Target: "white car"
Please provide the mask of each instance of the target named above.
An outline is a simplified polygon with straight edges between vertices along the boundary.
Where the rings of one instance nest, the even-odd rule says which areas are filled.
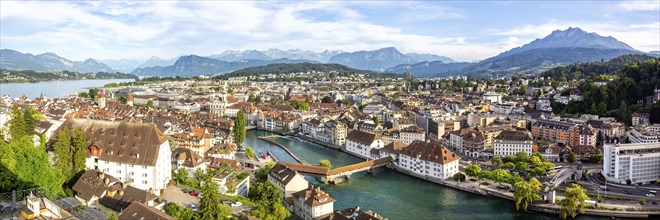
[[[242,206],[242,203],[240,202],[234,202],[236,203],[232,203],[231,206],[233,207],[237,207]]]
[[[600,188],[602,189],[606,189],[607,187],[605,185],[601,185]]]
[[[191,204],[193,203],[189,204],[189,206],[193,211],[197,211],[197,207],[193,204]]]
[[[649,197],[655,197],[655,195],[650,193],[647,193],[646,196]]]

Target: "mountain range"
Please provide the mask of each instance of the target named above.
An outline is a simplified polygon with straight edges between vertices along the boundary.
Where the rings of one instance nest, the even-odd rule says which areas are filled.
[[[46,53],[35,55],[28,53],[21,53],[17,51],[6,49],[2,49],[0,52],[0,69],[23,70],[52,71],[60,71],[64,70],[68,71],[85,73],[92,72],[115,72],[112,68],[102,63],[90,58],[84,61],[72,61],[65,58],[61,57],[54,53]]]
[[[401,73],[409,71],[416,77],[440,77],[452,75],[490,76],[497,75],[501,76],[513,73],[539,73],[552,67],[574,63],[607,60],[626,54],[645,54],[612,37],[606,37],[577,28],[572,27],[565,30],[557,30],[545,37],[478,62],[469,63],[456,61],[450,58],[433,54],[402,53],[392,46],[370,51],[345,52],[341,51],[329,51],[317,52],[302,50],[282,50],[278,49],[237,51],[231,50],[207,56],[190,55],[167,59],[152,57],[146,61],[134,59],[104,60],[100,62],[90,58],[84,61],[73,61],[60,57],[53,53],[34,55],[6,49],[0,51],[0,68],[20,70],[25,69],[49,71],[64,70],[84,72],[111,72],[115,71],[128,72],[142,76],[190,76],[226,73],[244,68],[279,63],[299,63],[304,62],[341,64],[356,69],[393,73]],[[660,56],[660,52],[655,51],[646,54]]]

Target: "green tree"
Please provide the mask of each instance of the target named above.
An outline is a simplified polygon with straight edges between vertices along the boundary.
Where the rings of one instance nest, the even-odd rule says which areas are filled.
[[[188,170],[183,167],[180,168],[174,172],[173,179],[174,179],[180,184],[189,184],[189,174]]]
[[[516,168],[516,165],[512,162],[506,162],[508,163],[504,164],[504,167],[509,170],[512,170]]]
[[[602,198],[604,197],[598,196],[597,198],[597,202],[600,203],[602,203],[604,199]]]
[[[254,174],[255,180],[257,182],[263,182],[267,181],[267,178],[269,173],[276,163],[272,161],[267,164],[263,166],[256,170]]]
[[[517,163],[518,162],[529,162],[530,157],[529,156],[526,152],[521,152],[523,151],[516,153],[515,158]]]
[[[74,132],[73,143],[73,169],[75,174],[79,174],[81,172],[85,170],[86,164],[85,166],[86,158],[86,136],[84,132],[77,129],[74,129],[73,134]]]
[[[564,195],[566,197],[558,202],[560,206],[560,217],[565,220],[569,215],[573,218],[579,213],[583,212],[585,206],[587,206],[586,200],[590,199],[589,198],[585,191],[581,186],[573,183],[571,187],[566,188]]]
[[[88,93],[86,92],[80,92],[79,95],[79,97],[84,98],[89,98],[90,97]]]
[[[88,92],[89,97],[93,99],[95,101],[96,101],[98,96],[99,90],[98,88],[90,88]]]
[[[534,155],[531,157],[530,158],[530,162],[535,165],[538,165],[542,163],[542,160],[538,157]]]
[[[220,196],[218,192],[218,184],[212,178],[215,172],[210,169],[202,178],[202,184],[201,192],[203,196],[200,200],[200,207],[199,211],[201,219],[224,219],[226,216],[231,215],[232,211],[230,207],[220,202]]]
[[[258,204],[255,210],[252,211],[251,214],[263,219],[285,219],[291,215],[289,211],[281,204],[281,199],[283,195],[282,191],[276,186],[272,183],[268,181],[258,182],[255,187],[251,189],[249,193],[249,197]]]
[[[372,119],[372,121],[375,122],[373,123],[377,125],[380,124],[380,120],[377,116],[373,116]]]
[[[501,157],[494,157],[491,162],[492,162],[493,165],[497,167],[499,167],[503,165],[503,162]]]
[[[149,108],[153,108],[153,100],[148,100],[147,103],[147,107]]]
[[[519,172],[527,172],[529,169],[529,164],[526,162],[524,162],[520,161],[522,162],[517,162],[516,165],[516,170]]]
[[[233,129],[234,135],[233,134],[234,144],[235,142],[238,146],[242,145],[245,139],[246,133],[246,126],[245,115],[243,110],[239,110],[236,120],[234,120],[234,125]]]
[[[332,98],[330,96],[326,96],[322,98],[321,102],[324,103],[332,103]]]
[[[319,165],[325,167],[329,169],[332,169],[332,165],[330,161],[326,159],[322,159],[321,161],[320,159]]]
[[[470,164],[465,170],[466,175],[471,176],[479,176],[479,175],[481,172],[481,167],[475,164]]]
[[[19,139],[27,134],[24,132],[26,131],[26,127],[23,115],[23,113],[17,106],[13,106],[10,115],[11,119],[8,121],[9,125],[9,136],[13,139]]]
[[[640,205],[643,206],[646,204],[646,200],[644,199],[640,199],[639,202]]]
[[[535,176],[539,176],[544,174],[545,173],[545,169],[541,168],[543,167],[538,166],[531,169],[530,173]]]
[[[171,202],[168,202],[163,209],[165,213],[173,217],[178,220],[192,220],[199,219],[199,218],[198,214],[191,209],[183,207]]]
[[[25,131],[24,134],[31,137],[35,134],[36,122],[34,116],[39,114],[38,113],[37,111],[30,107],[26,107],[22,116],[23,116],[23,122]]]
[[[17,140],[12,140],[9,144],[10,148],[14,153],[14,160],[13,169],[10,168],[12,164],[6,165],[1,165],[8,167],[15,176],[16,181],[14,189],[25,189],[41,187],[47,190],[47,196],[50,198],[60,195],[64,195],[62,188],[65,178],[60,172],[52,167],[49,161],[49,157],[44,149],[33,145],[31,137],[25,136]],[[12,162],[12,160],[5,160],[8,162]]]
[[[453,177],[455,181],[460,182],[464,182],[466,180],[466,176],[464,174],[460,173],[455,173]]]
[[[108,211],[104,214],[106,214],[108,220],[118,220],[118,217],[116,213],[112,211]]]
[[[569,158],[568,156],[567,160],[569,163],[573,163],[576,162],[576,154],[573,152],[572,151],[569,155]]]
[[[502,169],[497,169],[492,172],[492,179],[497,182],[498,182],[500,186],[502,182],[506,182],[510,177],[510,174],[506,171]]]
[[[69,128],[65,126],[61,131],[57,133],[56,140],[53,145],[54,157],[55,164],[57,168],[64,177],[68,180],[72,176],[73,170],[73,165],[72,163],[73,159],[72,155],[73,155],[71,144],[71,138],[69,134]]]
[[[542,199],[538,193],[541,189],[541,185],[539,181],[535,178],[531,178],[529,182],[521,181],[514,183],[514,197],[516,204],[517,211],[518,210],[522,209],[527,212],[528,205],[533,202]]]
[[[546,162],[545,158],[538,152],[535,153],[531,156],[535,156],[538,157],[541,161],[542,162]]]
[[[248,146],[245,148],[247,156],[250,158],[254,158],[255,156],[255,154],[253,150],[250,146]]]

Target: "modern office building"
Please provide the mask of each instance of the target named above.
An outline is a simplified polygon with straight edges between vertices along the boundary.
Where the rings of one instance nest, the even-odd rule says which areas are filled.
[[[608,182],[613,182],[621,184],[646,184],[657,180],[660,176],[660,143],[633,143],[629,144],[606,144],[604,147],[604,159],[602,172]]]

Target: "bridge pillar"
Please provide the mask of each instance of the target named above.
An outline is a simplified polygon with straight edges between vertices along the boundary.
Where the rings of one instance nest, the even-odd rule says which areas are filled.
[[[554,190],[550,190],[548,193],[548,202],[554,204],[556,199],[556,191]]]
[[[351,178],[351,174],[347,174],[343,177],[345,177],[345,179],[350,180]]]

